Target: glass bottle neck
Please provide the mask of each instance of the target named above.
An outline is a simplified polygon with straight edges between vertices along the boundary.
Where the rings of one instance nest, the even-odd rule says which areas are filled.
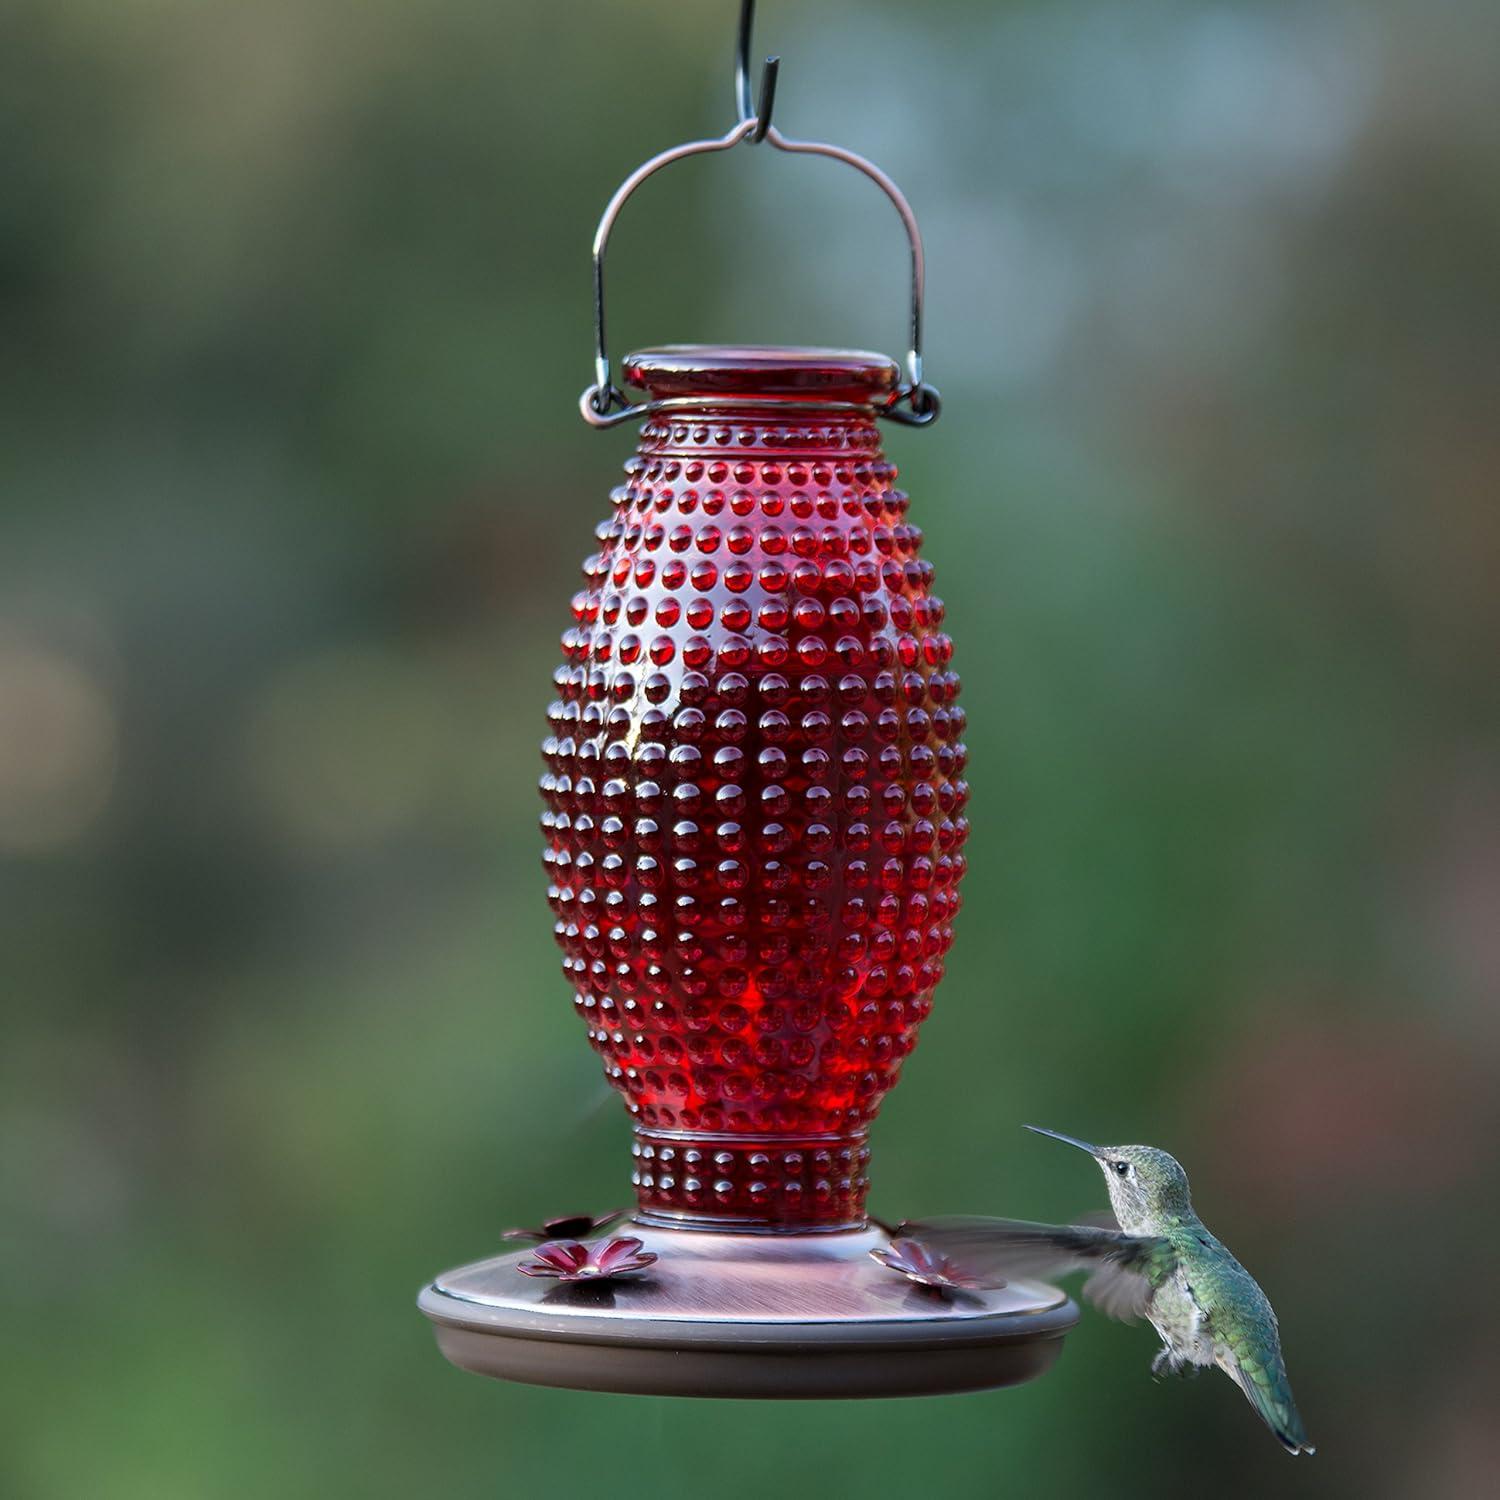
[[[881,438],[873,412],[853,407],[836,411],[813,409],[806,403],[768,401],[764,406],[706,407],[680,411],[654,411],[640,430],[639,454],[702,462],[706,473],[717,464],[730,466],[709,483],[732,482],[732,467],[775,460],[785,464],[857,465],[878,462],[881,456]],[[832,482],[836,476],[832,472],[827,480],[817,481],[810,473],[807,482]],[[748,483],[757,473],[752,470],[739,482]]]
[[[637,1126],[633,1146],[633,1178],[640,1217],[648,1222],[730,1230],[832,1231],[863,1227],[870,1153],[863,1128],[838,1136],[712,1135],[689,1131],[659,1131]]]

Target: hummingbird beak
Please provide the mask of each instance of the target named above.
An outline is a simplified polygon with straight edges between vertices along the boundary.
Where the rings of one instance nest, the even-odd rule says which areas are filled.
[[[1050,1129],[1027,1124],[1026,1129],[1035,1133],[1050,1137],[1080,1149],[1097,1158],[1100,1154],[1099,1148],[1074,1137]]]

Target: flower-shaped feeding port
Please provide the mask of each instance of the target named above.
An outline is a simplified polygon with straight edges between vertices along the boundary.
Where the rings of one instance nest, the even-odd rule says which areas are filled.
[[[543,1244],[530,1259],[520,1262],[516,1269],[527,1276],[553,1279],[572,1284],[605,1282],[635,1276],[647,1270],[657,1259],[655,1252],[645,1251],[641,1240],[633,1237],[617,1237],[589,1245],[576,1241],[554,1241]]]
[[[1002,1278],[977,1275],[967,1272],[949,1257],[933,1250],[916,1239],[902,1237],[892,1241],[889,1247],[870,1249],[870,1256],[890,1270],[898,1273],[925,1289],[945,1294],[1002,1288],[1007,1284]]]
[[[515,1227],[503,1230],[501,1239],[538,1242],[586,1239],[622,1217],[627,1210],[615,1209],[599,1215],[570,1215],[546,1219],[539,1227]]]

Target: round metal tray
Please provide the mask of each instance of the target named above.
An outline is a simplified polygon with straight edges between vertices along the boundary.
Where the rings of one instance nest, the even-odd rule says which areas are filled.
[[[958,1392],[1016,1384],[1041,1374],[1053,1363],[1079,1312],[1058,1289],[1031,1280],[975,1292],[938,1292],[919,1287],[870,1258],[868,1251],[889,1242],[879,1229],[804,1235],[759,1235],[657,1227],[631,1221],[614,1232],[638,1236],[659,1257],[648,1276],[608,1283],[568,1284],[528,1277],[516,1269],[534,1247],[444,1273],[419,1294],[418,1307],[433,1322],[440,1349],[452,1363],[475,1373],[543,1385],[659,1395],[782,1398],[901,1396]]]

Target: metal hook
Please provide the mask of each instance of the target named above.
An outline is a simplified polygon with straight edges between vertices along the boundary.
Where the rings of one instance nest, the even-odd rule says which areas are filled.
[[[762,72],[758,108],[754,106],[750,84],[750,57],[755,7],[755,0],[742,0],[735,63],[735,88],[737,119],[740,124],[756,121],[756,129],[746,138],[750,144],[758,144],[764,140],[771,125],[780,61],[779,56],[766,57]]]

